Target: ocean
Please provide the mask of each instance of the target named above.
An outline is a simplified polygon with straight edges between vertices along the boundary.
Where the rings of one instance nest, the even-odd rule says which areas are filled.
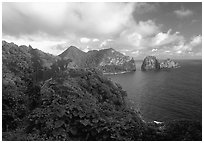
[[[114,75],[106,75],[113,81],[119,83],[128,94],[127,99],[128,104],[137,110],[139,110],[143,118],[147,121],[166,121],[178,119],[193,119],[197,120],[202,121],[202,60],[177,60],[181,66],[179,68],[162,71],[154,71],[144,72],[140,69],[142,61],[136,62],[136,72]]]

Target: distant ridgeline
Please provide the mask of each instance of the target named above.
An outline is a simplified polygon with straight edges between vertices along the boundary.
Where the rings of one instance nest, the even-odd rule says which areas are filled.
[[[56,56],[46,53],[42,52],[41,50],[35,49],[34,49],[30,46],[28,47],[23,45],[18,47],[18,46],[13,43],[7,43],[6,41],[2,41],[3,52],[4,54],[2,55],[10,57],[11,56],[9,52],[9,50],[10,50],[14,53],[13,54],[18,51],[14,49],[10,49],[10,48],[14,47],[19,49],[20,53],[15,53],[18,54],[23,54],[18,56],[20,56],[24,55],[26,57],[22,57],[30,61],[34,71],[34,77],[36,77],[36,80],[44,78],[45,79],[47,79],[51,75],[53,71],[49,70],[51,69],[56,71],[57,70],[68,68],[90,68],[90,69],[94,68],[102,72],[102,73],[111,74],[115,74],[128,72],[135,71],[136,69],[135,63],[134,59],[124,55],[118,52],[111,48],[109,49],[105,49],[97,51],[97,50],[90,51],[86,53],[77,48],[73,46],[71,46],[62,53],[60,55]],[[14,58],[10,58],[11,60]],[[27,64],[25,67],[28,66]]]
[[[105,141],[142,140],[146,141],[157,140],[202,140],[202,126],[199,121],[183,120],[164,122],[148,122],[144,121],[139,113],[127,105],[125,99],[127,94],[118,83],[114,83],[102,74],[101,70],[111,72],[113,71],[105,68],[109,66],[113,66],[112,63],[119,65],[124,65],[124,67],[119,68],[118,71],[135,68],[134,66],[126,65],[129,61],[134,64],[133,60],[126,57],[112,49],[88,52],[87,54],[73,47],[71,47],[59,56],[53,56],[31,47],[23,46],[18,46],[13,43],[9,43],[2,41],[2,130],[2,140],[29,141],[74,141],[78,140],[91,141]],[[76,68],[83,66],[87,67],[92,66],[98,68]],[[59,59],[64,58],[64,60]]]
[[[73,46],[71,46],[61,54],[58,56],[65,60],[67,59],[71,59],[72,61],[76,66],[76,67],[85,68],[95,68],[103,72],[104,73],[111,73],[109,74],[115,73],[117,74],[118,73],[135,71],[136,69],[135,63],[134,59],[124,55],[118,52],[111,48],[107,49],[99,50],[100,51],[94,50],[90,51],[86,53]]]

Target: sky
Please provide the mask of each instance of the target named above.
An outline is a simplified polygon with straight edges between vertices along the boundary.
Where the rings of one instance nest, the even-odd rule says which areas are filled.
[[[170,58],[175,59],[202,59],[202,3],[200,2],[191,3],[187,2],[181,3],[178,2],[148,3],[141,2],[137,3],[109,3],[68,3],[63,2],[57,3],[46,3],[40,2],[36,3],[32,2],[27,3],[19,2],[3,2],[2,7],[2,39],[8,42],[13,42],[18,45],[30,45],[33,47],[54,55],[60,54],[70,46],[75,46],[84,51],[112,48],[124,54],[135,58],[136,59],[143,59],[149,55],[155,56],[160,59]]]

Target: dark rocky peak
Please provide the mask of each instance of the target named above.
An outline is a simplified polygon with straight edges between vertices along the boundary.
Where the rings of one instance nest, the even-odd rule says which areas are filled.
[[[33,49],[31,45],[28,46],[29,49]]]
[[[61,54],[65,53],[63,54],[70,52],[76,52],[85,53],[79,49],[78,48],[74,46],[71,46],[69,47]]]
[[[68,57],[72,58],[76,56],[80,56],[85,55],[85,52],[81,51],[81,50],[74,46],[71,46],[68,48],[63,52],[59,55],[60,57],[65,58],[70,58]]]
[[[142,64],[141,69],[143,71],[153,70],[157,70],[160,69],[160,65],[156,57],[154,56],[147,56],[144,60]]]
[[[70,46],[67,50],[80,50],[78,48],[74,46]]]
[[[84,64],[83,62],[86,56],[86,53],[82,51],[76,47],[74,46],[70,46],[69,48],[64,51],[64,52],[59,55],[59,57],[60,57],[64,60],[71,59],[74,63],[75,64],[79,66],[83,65]]]

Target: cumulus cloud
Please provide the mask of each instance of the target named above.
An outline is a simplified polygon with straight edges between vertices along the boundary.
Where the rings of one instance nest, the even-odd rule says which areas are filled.
[[[154,48],[153,47],[152,52],[155,52],[159,50],[155,48]]]
[[[196,36],[195,36],[191,39],[190,44],[192,46],[197,46],[201,44],[202,42],[202,36],[200,35]]]
[[[108,39],[112,36],[116,35],[126,28],[127,23],[133,20],[132,15],[133,10],[136,3],[12,3],[8,3],[4,2],[2,8],[2,35],[5,40],[9,40],[8,37],[11,39],[18,39],[22,42],[21,44],[34,42],[39,46],[35,47],[43,50],[44,46],[36,43],[40,43],[44,39],[48,41],[60,41],[62,40],[67,43],[73,45],[78,46],[82,49],[88,45],[85,44],[90,42],[91,45],[100,47],[99,44],[101,38],[104,43],[101,45],[107,45],[108,41],[103,40]],[[44,51],[56,53],[53,49],[56,44],[50,45],[50,50],[46,49]],[[33,39],[32,41],[33,37],[39,37],[39,39]],[[60,46],[59,45],[55,48],[58,50]],[[21,37],[31,37],[31,39],[25,38]],[[95,44],[91,43],[95,41]],[[85,37],[80,37],[83,35]],[[88,40],[91,39],[92,41]]]
[[[193,54],[200,53],[202,49],[201,47],[202,45],[201,46],[202,42],[202,37],[203,36],[200,35],[192,37],[190,41],[185,43],[184,42],[180,42],[179,44],[174,46],[173,49],[175,52],[180,54],[183,53],[189,53]]]
[[[31,45],[34,49],[37,48],[42,51],[47,52],[51,54],[56,55],[60,54],[63,51],[61,50],[65,50],[68,45],[67,43],[62,40],[56,40],[52,39],[54,40],[47,39],[45,38],[40,40],[40,38],[38,37],[32,37],[32,38],[28,36],[22,36],[19,38],[18,38],[11,36],[7,36],[9,35],[2,37],[2,40],[6,40],[8,42],[13,42],[18,45]]]
[[[88,46],[84,49],[82,50],[85,52],[86,52],[90,51],[89,46]]]
[[[100,47],[107,47],[110,48],[110,45],[109,45],[110,44],[110,42],[114,41],[112,39],[106,39],[106,40],[104,40],[103,42],[101,42]],[[108,46],[109,46],[109,47]]]
[[[152,37],[157,34],[157,33],[161,31],[160,29],[160,25],[157,25],[154,21],[150,20],[146,20],[148,21],[140,21],[136,23],[130,27],[122,31],[119,36],[115,41],[117,41],[118,45],[120,45],[123,47],[127,47],[127,48],[139,50],[148,48],[151,44],[152,40],[151,42]]]
[[[175,54],[173,53],[181,54],[187,52],[195,52],[198,56],[201,49],[202,36],[200,35],[193,37],[188,43],[186,40],[179,32],[172,32],[171,28],[167,31],[165,33],[161,25],[155,19],[139,20],[135,18],[137,14],[157,11],[158,6],[157,4],[147,3],[10,3],[3,2],[2,7],[2,39],[19,44],[32,45],[33,47],[52,54],[57,55],[71,45],[73,45],[86,52],[89,50],[98,49],[109,48],[111,47],[128,55],[133,56],[164,53],[167,54]],[[193,15],[193,11],[182,8],[178,10],[173,11],[179,18]]]
[[[174,12],[177,16],[179,18],[183,18],[188,17],[193,15],[193,11],[192,11],[188,9],[180,8],[182,9],[176,10]]]
[[[91,41],[96,42],[100,41],[98,40],[100,39],[95,38]]]
[[[130,17],[134,7],[134,3],[3,3],[3,33],[20,35],[25,33],[29,33],[31,34],[39,31],[51,34],[63,36],[70,33],[89,35],[112,34],[116,33],[121,30],[128,21]]]
[[[159,32],[160,30],[160,26],[158,26],[155,22],[151,20],[146,20],[148,21],[139,21],[138,23],[134,24],[131,25],[130,28],[126,29],[123,31],[122,31],[120,35],[123,36],[134,34],[137,35],[141,35],[142,37],[151,36]]]
[[[152,44],[155,46],[159,46],[168,44],[173,43],[179,42],[184,40],[184,37],[180,35],[179,36],[179,32],[174,32],[176,33],[172,34],[171,33],[172,30],[170,29],[166,32],[168,33],[161,32],[156,35],[152,40],[153,42]]]
[[[132,54],[139,54],[139,50],[135,50],[137,51],[133,51]]]
[[[91,39],[84,37],[82,38],[80,38],[80,42],[82,43],[86,43],[90,42]]]

